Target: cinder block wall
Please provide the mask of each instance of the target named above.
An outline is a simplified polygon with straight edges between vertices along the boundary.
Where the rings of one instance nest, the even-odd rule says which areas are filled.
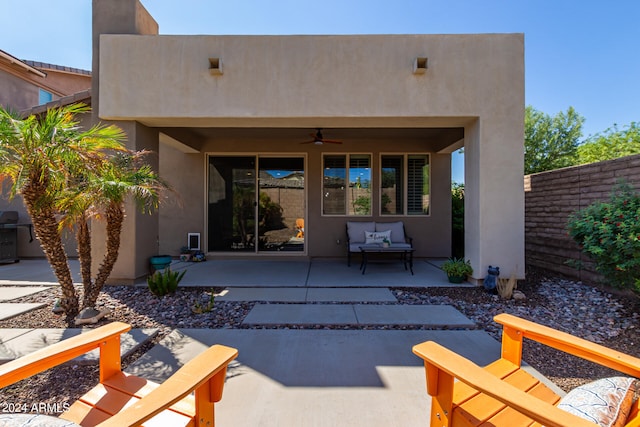
[[[525,256],[527,265],[539,267],[590,283],[595,282],[599,277],[594,271],[589,259],[584,257],[578,247],[568,235],[566,226],[570,214],[598,200],[607,200],[613,186],[622,178],[640,191],[640,154],[613,160],[528,175],[524,177],[525,199]],[[565,262],[570,259],[581,260],[585,268],[579,271],[569,267]]]

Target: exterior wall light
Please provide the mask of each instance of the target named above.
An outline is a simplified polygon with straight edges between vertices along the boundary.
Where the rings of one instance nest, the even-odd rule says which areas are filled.
[[[428,67],[427,68],[428,58],[426,57],[418,57],[414,59],[413,69],[413,73],[416,74],[424,74],[426,71]]]
[[[210,63],[209,70],[211,75],[223,75],[222,62],[220,58],[209,58],[209,65]]]

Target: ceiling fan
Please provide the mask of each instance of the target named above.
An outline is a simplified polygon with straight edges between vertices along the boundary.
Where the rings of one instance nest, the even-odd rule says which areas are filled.
[[[321,145],[325,143],[340,144],[342,144],[342,141],[333,140],[325,139],[322,134],[322,129],[320,128],[316,128],[317,132],[315,134],[311,132],[310,136],[314,139],[300,143],[303,144],[310,144]]]

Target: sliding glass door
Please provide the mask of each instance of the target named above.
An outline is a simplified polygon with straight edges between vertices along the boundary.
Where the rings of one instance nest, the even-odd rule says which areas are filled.
[[[208,251],[213,252],[304,252],[306,195],[305,188],[304,157],[241,156],[209,156],[208,204]]]

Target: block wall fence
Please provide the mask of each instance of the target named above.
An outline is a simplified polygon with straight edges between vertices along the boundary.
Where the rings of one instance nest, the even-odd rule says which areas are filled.
[[[538,267],[587,283],[595,283],[599,278],[588,258],[584,256],[567,233],[568,217],[574,212],[589,205],[596,200],[607,200],[613,187],[619,180],[624,179],[636,189],[640,191],[640,155],[634,155],[613,160],[528,175],[524,177],[525,203],[525,257],[527,265]],[[566,265],[567,260],[581,260],[584,268],[579,271]]]

